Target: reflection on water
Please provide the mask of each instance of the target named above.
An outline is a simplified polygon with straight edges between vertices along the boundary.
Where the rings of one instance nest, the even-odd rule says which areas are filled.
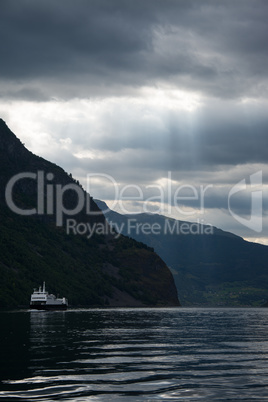
[[[262,400],[268,399],[268,309],[213,309],[179,308],[177,309],[118,309],[96,310],[74,310],[54,312],[36,311],[0,312],[1,327],[0,344],[1,359],[0,378],[0,400],[7,400],[55,401],[59,399],[69,401],[93,401],[112,400],[116,401],[187,400],[191,401]]]

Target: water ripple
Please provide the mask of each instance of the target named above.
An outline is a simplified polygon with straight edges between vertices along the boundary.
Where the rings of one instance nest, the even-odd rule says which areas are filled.
[[[1,344],[0,349],[5,365],[1,368],[0,401],[55,401],[59,400],[84,402],[109,400],[120,401],[168,401],[172,400],[207,401],[265,401],[268,397],[268,311],[264,309],[192,309],[135,309],[83,310],[60,312],[30,312],[0,313],[4,331],[0,338]]]

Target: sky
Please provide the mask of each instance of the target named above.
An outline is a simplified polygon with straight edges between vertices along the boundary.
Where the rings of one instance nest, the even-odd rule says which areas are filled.
[[[61,166],[84,186],[93,197],[106,201],[110,207],[122,213],[153,212],[184,220],[209,224],[234,233],[248,240],[268,244],[268,150],[268,2],[264,0],[134,0],[19,0],[0,0],[0,116],[31,151]]]

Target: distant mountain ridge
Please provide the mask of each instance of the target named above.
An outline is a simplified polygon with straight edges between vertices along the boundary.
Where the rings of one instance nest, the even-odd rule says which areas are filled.
[[[93,200],[71,176],[58,166],[28,151],[18,138],[10,131],[4,121],[0,118],[0,303],[0,308],[28,304],[33,287],[37,287],[45,280],[50,291],[66,296],[72,305],[97,306],[180,306],[172,274],[160,257],[145,245],[129,238],[121,237],[117,239],[100,210]],[[92,230],[89,234],[83,232],[84,228],[95,228],[97,224],[104,232]],[[83,203],[79,204],[82,198]]]
[[[95,200],[98,206],[103,210],[107,220],[118,229],[122,228],[122,234],[127,235],[152,247],[167,264],[172,271],[180,300],[182,305],[195,306],[262,306],[268,298],[268,246],[247,242],[238,236],[214,227],[171,219],[158,214],[139,214],[123,215],[109,209],[103,201]],[[147,229],[156,225],[158,232]],[[142,231],[143,226],[147,230]]]

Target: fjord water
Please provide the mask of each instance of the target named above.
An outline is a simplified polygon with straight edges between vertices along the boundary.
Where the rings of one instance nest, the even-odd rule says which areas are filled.
[[[71,310],[63,312],[27,311],[1,312],[0,355],[1,360],[0,377],[0,400],[49,401],[63,400],[68,401],[155,401],[185,400],[190,401],[212,401],[263,400],[268,399],[268,309],[226,309],[175,308],[173,309],[105,309]]]

